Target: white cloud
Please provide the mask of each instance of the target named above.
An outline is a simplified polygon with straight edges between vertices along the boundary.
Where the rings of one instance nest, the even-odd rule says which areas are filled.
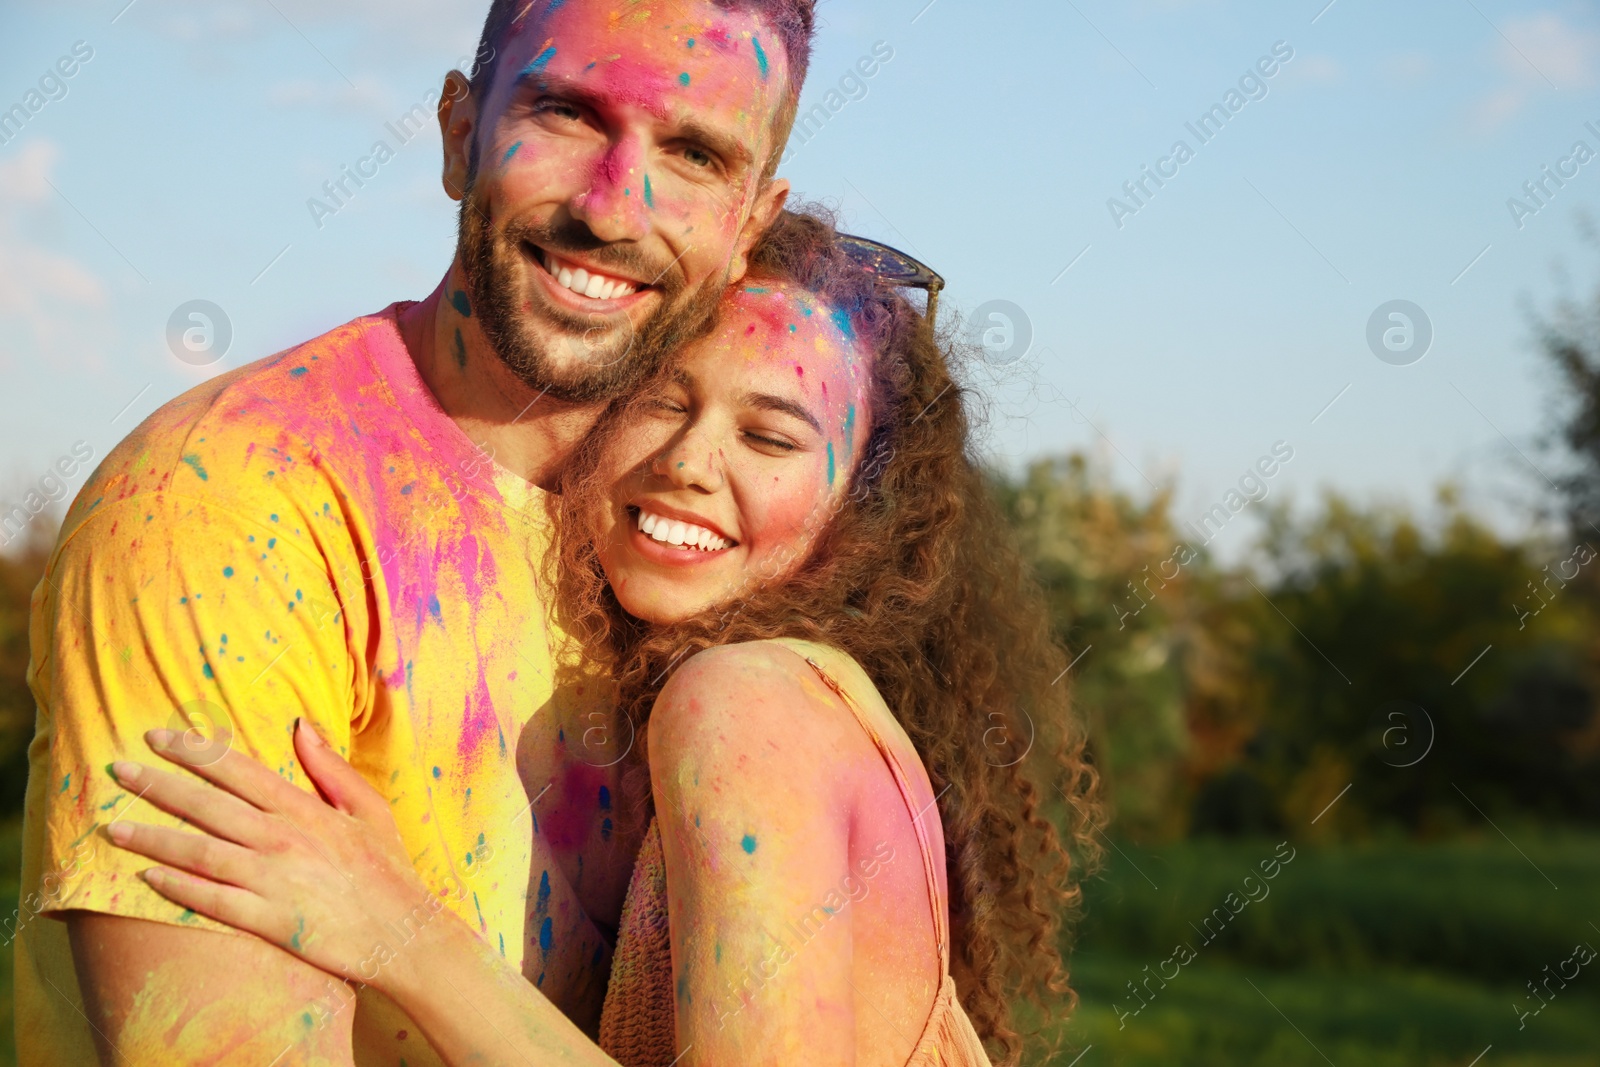
[[[59,155],[59,146],[50,140],[34,140],[24,145],[16,155],[0,161],[0,334],[35,356],[83,358],[88,348],[86,330],[103,321],[107,293],[98,276],[73,258],[31,241],[24,230],[25,220],[39,217],[57,196],[49,181]]]
[[[1560,15],[1547,11],[1508,21],[1502,29],[1505,39],[1497,55],[1497,65],[1515,77],[1544,83],[1546,78],[1561,90],[1588,88],[1596,83],[1597,68],[1600,64],[1600,33],[1568,24]]]
[[[1470,117],[1478,132],[1491,132],[1521,112],[1540,93],[1592,88],[1600,78],[1600,32],[1572,24],[1555,11],[1542,11],[1507,20],[1499,29],[1493,61],[1505,80],[1474,104]]]
[[[59,153],[59,148],[53,141],[37,140],[26,144],[15,158],[0,160],[0,208],[16,204],[35,204],[48,199],[51,193],[49,174]]]

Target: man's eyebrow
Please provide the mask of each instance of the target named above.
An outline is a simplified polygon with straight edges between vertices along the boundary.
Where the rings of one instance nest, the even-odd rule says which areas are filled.
[[[553,77],[542,69],[535,69],[531,66],[519,72],[512,86],[513,94],[528,90],[555,95],[564,100],[598,109],[604,102],[603,98],[563,77]]]
[[[693,118],[685,118],[675,124],[677,137],[697,142],[737,167],[748,167],[754,158],[749,148],[743,141],[712,128]]]
[[[783,413],[807,423],[819,434],[824,433],[820,420],[805,407],[789,399],[772,394],[751,392],[742,397],[743,405],[762,410]]]

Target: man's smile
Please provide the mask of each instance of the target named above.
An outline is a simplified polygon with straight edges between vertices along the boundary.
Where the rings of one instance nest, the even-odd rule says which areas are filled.
[[[522,244],[523,251],[538,267],[535,273],[560,306],[591,312],[612,312],[627,309],[644,300],[656,287],[640,280],[577,262],[571,258],[554,253],[528,242]]]

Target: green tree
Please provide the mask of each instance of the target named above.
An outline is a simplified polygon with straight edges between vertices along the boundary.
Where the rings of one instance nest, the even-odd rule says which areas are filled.
[[[39,530],[11,552],[0,554],[0,819],[20,812],[25,794],[28,764],[26,750],[34,732],[35,704],[25,679],[29,657],[29,613],[32,593],[42,577],[48,555],[55,538],[53,530]]]
[[[1249,834],[1305,825],[1348,785],[1352,789],[1315,832],[1354,837],[1386,825],[1421,833],[1443,832],[1503,811],[1563,820],[1600,820],[1600,719],[1595,710],[1600,534],[1588,542],[1507,542],[1463,509],[1452,492],[1441,490],[1438,512],[1425,522],[1400,507],[1361,507],[1334,493],[1301,518],[1284,505],[1261,507],[1264,529],[1252,564],[1225,568],[1184,542],[1170,519],[1171,488],[1140,498],[1119,489],[1093,460],[1078,454],[1035,462],[1019,478],[997,478],[998,491],[1046,592],[1058,636],[1077,659],[1067,683],[1090,723],[1094,749],[1121,833],[1142,840],[1190,833]]]
[[[1113,486],[1105,470],[1081,454],[1034,462],[1019,479],[996,478],[1004,506],[1044,588],[1057,635],[1077,662],[1059,684],[1073,686],[1075,702],[1089,719],[1094,751],[1122,833],[1169,835],[1181,829],[1181,805],[1177,803],[1189,741],[1184,714],[1186,645],[1190,637],[1188,598],[1200,558],[1181,565],[1172,556],[1180,544],[1169,515],[1170,493],[1161,491],[1143,503]]]
[[[1268,700],[1249,763],[1281,800],[1283,813],[1304,826],[1346,784],[1355,783],[1328,828],[1355,832],[1386,823],[1423,831],[1483,821],[1478,811],[1517,811],[1549,818],[1600,819],[1594,672],[1589,653],[1595,621],[1592,599],[1583,592],[1600,570],[1594,549],[1582,544],[1506,543],[1442,492],[1440,521],[1429,531],[1402,508],[1358,508],[1337,494],[1326,496],[1319,511],[1298,523],[1283,506],[1272,510],[1262,545],[1268,580],[1257,581],[1278,637],[1264,641],[1250,666],[1262,674]]]
[[[1573,528],[1600,534],[1600,438],[1600,287],[1586,302],[1571,298],[1558,300],[1551,313],[1534,315],[1534,326],[1542,353],[1557,375],[1557,388],[1553,391],[1558,421],[1552,444],[1562,452],[1563,467],[1553,479],[1564,500]],[[1591,240],[1600,243],[1591,223],[1584,226]]]

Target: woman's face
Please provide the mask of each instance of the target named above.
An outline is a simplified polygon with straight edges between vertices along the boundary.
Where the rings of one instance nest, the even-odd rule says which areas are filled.
[[[716,330],[680,353],[674,379],[648,396],[619,426],[601,462],[608,495],[600,522],[599,557],[623,610],[650,623],[674,623],[782,576],[801,563],[843,495],[868,434],[868,357],[858,350],[848,318],[786,283],[756,280],[732,290],[723,302]]]

